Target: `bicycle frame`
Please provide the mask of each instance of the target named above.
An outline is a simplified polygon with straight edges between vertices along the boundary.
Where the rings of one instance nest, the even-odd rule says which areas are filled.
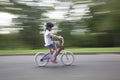
[[[58,50],[57,51],[56,55],[59,55],[62,50],[64,50],[64,39],[62,39],[62,41],[60,45],[55,43],[56,46]],[[53,54],[53,51],[50,50],[50,53]]]
[[[72,52],[65,51],[61,52],[63,49],[64,51],[64,39],[62,39],[62,41],[60,45],[56,44],[56,45],[58,49],[58,51],[56,55],[57,56],[61,53],[60,59],[63,64],[66,65],[71,65],[74,61],[74,56]],[[40,52],[36,53],[35,57],[35,61],[38,66],[43,66],[47,65],[49,61],[52,57],[53,51],[50,50],[50,53],[41,55],[41,53]]]

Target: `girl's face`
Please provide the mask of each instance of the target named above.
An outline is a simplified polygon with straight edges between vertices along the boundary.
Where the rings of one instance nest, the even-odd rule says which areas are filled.
[[[53,29],[49,27],[47,29],[50,31]]]

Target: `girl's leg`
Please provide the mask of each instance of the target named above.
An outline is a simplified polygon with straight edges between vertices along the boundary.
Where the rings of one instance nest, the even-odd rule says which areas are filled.
[[[57,60],[57,54],[56,56],[57,50],[58,49],[53,49],[53,55],[51,56],[53,56],[51,60],[51,62],[56,63],[57,63],[56,58]]]
[[[52,56],[53,54],[53,58],[51,59],[55,59],[57,50],[55,49],[54,48],[53,52]]]
[[[56,63],[57,63],[56,58],[57,54],[56,56],[57,52],[57,48],[55,43],[53,44],[52,44],[49,46],[50,50],[51,53],[52,51],[52,57],[51,62]]]

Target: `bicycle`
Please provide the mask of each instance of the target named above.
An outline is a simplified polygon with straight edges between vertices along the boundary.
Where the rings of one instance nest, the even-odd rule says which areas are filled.
[[[64,49],[64,39],[62,39],[60,44],[60,46],[57,42],[56,45],[58,49],[58,53],[56,55],[58,56],[59,54],[60,56],[60,59],[63,65],[72,65],[74,61],[74,54],[72,52],[66,51]],[[44,54],[44,53],[37,52],[34,57],[35,63],[39,66],[45,66],[49,63],[51,58],[52,58],[52,53],[54,52],[50,51],[48,54]],[[60,55],[60,54],[61,54],[62,55]]]

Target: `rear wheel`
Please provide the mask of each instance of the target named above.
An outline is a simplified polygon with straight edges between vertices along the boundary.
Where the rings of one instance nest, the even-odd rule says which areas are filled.
[[[46,66],[48,63],[48,59],[44,60],[42,59],[44,55],[45,54],[39,52],[37,53],[36,54],[34,58],[35,62],[38,66]]]
[[[74,56],[72,52],[63,52],[61,56],[61,62],[65,65],[69,65],[73,64],[74,60]]]

